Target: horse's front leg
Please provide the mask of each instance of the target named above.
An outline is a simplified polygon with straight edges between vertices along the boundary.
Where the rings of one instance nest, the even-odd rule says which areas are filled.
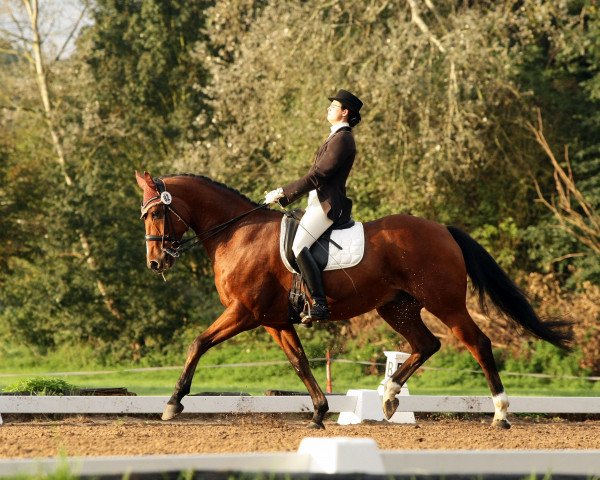
[[[272,336],[284,351],[294,369],[305,385],[311,397],[314,407],[314,412],[312,420],[307,427],[314,428],[324,429],[323,419],[329,408],[327,400],[312,373],[309,363],[298,336],[293,326],[286,327],[282,329],[264,326],[265,328]]]
[[[190,346],[188,352],[186,361],[182,372],[176,384],[174,392],[167,404],[162,416],[162,420],[169,420],[183,411],[183,406],[181,403],[181,399],[190,392],[191,385],[194,373],[201,356],[212,347],[242,332],[255,328],[258,324],[247,309],[239,303],[235,303],[227,308],[219,318],[203,333],[197,337]]]

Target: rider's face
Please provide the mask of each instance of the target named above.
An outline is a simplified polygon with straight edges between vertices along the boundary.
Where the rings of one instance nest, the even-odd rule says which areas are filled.
[[[334,125],[341,122],[347,121],[348,113],[348,109],[342,109],[342,106],[340,102],[335,99],[327,109],[327,119],[331,125]]]

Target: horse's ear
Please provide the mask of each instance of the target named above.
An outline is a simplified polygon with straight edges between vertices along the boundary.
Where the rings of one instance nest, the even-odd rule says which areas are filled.
[[[149,173],[145,171],[143,175],[136,171],[136,179],[139,186],[144,190],[148,188],[153,189],[151,190],[156,190],[156,186],[154,181]]]

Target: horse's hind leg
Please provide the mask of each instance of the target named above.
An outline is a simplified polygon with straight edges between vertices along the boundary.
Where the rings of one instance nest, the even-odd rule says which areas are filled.
[[[314,408],[314,412],[312,420],[308,427],[324,429],[323,419],[328,410],[328,402],[312,373],[309,363],[294,327],[288,327],[282,329],[264,326],[265,328],[284,351],[294,369],[307,388],[313,402]]]
[[[212,347],[242,332],[255,328],[258,324],[247,310],[240,304],[236,303],[227,308],[217,320],[209,326],[207,330],[200,335],[193,341],[188,350],[187,358],[182,372],[176,384],[174,392],[167,404],[162,415],[162,420],[169,420],[183,411],[183,406],[181,403],[181,399],[190,392],[193,376],[196,368],[201,356]]]
[[[440,348],[440,342],[429,330],[423,322],[420,313],[422,306],[416,299],[405,293],[400,293],[394,301],[388,303],[377,309],[380,316],[396,331],[408,341],[412,349],[411,355],[394,373],[386,383],[383,401],[383,410],[387,419],[391,418],[399,405],[399,401],[396,396],[400,391],[402,386],[419,367]]]
[[[472,319],[465,306],[460,306],[455,312],[441,311],[430,311],[435,315],[445,324],[450,328],[452,332],[467,348],[481,367],[484,373],[491,391],[495,410],[493,425],[506,429],[510,428],[510,424],[507,418],[507,410],[509,403],[502,384],[493,355],[491,341],[479,328]]]

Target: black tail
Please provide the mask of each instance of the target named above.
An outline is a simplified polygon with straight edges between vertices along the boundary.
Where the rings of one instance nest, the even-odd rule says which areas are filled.
[[[502,313],[535,336],[566,350],[570,350],[573,337],[571,328],[572,322],[565,320],[551,318],[542,320],[539,318],[530,304],[526,295],[508,276],[484,248],[466,233],[455,227],[449,226],[448,229],[462,251],[468,275],[479,295],[479,302],[483,312],[487,311],[485,293],[492,302]]]

